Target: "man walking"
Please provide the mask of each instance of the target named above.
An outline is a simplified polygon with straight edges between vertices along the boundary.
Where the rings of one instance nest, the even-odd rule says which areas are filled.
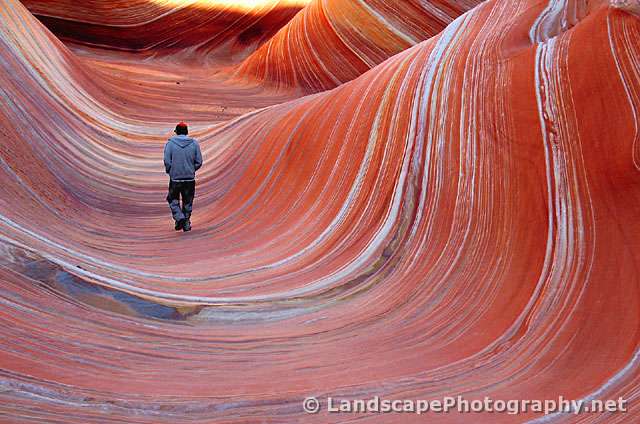
[[[188,125],[181,121],[175,128],[176,135],[170,138],[164,147],[164,162],[166,173],[170,175],[169,190],[167,198],[175,223],[175,231],[183,230],[185,232],[192,230],[190,220],[195,192],[195,172],[202,166],[202,157],[200,148],[196,140],[188,136]],[[182,207],[179,200],[182,199]]]

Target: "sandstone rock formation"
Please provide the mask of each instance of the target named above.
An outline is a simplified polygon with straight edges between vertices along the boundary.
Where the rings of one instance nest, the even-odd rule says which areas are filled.
[[[224,72],[214,75],[201,63],[185,63],[109,50],[105,55],[62,43],[17,0],[2,0],[0,23],[0,417],[7,422],[122,423],[403,423],[640,422],[640,272],[640,22],[633,2],[504,0],[484,2],[458,17],[432,38],[416,29],[410,46],[386,36],[368,45],[382,49],[365,66],[334,80],[289,79],[313,91],[335,83],[337,88],[303,97],[246,79],[244,86]],[[592,399],[627,399],[629,410],[623,414],[436,414],[308,415],[301,409],[304,397],[432,399],[461,395],[468,399]],[[206,159],[198,181],[192,233],[174,233],[164,198],[167,185],[159,153],[172,124],[183,118],[192,123]],[[311,19],[305,10],[286,29]],[[282,31],[264,46],[281,42]]]

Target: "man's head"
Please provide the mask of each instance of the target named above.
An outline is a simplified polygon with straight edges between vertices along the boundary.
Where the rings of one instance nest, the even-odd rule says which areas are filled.
[[[178,135],[188,135],[188,127],[186,123],[182,122],[176,125],[175,132]]]

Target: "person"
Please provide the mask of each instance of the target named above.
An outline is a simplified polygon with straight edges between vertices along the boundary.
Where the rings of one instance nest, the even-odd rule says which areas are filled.
[[[195,139],[188,136],[188,125],[181,121],[175,128],[175,135],[169,139],[164,148],[164,163],[166,172],[170,178],[167,198],[175,224],[175,230],[187,232],[191,230],[191,218],[193,202],[195,194],[195,172],[201,168],[203,160],[199,144]]]

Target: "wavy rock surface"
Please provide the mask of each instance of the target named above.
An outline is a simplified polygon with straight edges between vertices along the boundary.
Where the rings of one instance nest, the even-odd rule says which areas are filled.
[[[171,56],[172,60],[179,58],[209,63],[236,62],[241,60],[270,38],[298,12],[310,0],[253,0],[243,7],[241,3],[227,0],[190,0],[186,1],[172,0],[94,0],[79,2],[71,2],[67,0],[24,0],[23,4],[58,36],[67,42],[72,42],[87,46],[96,46],[129,51],[146,52],[155,56]]]
[[[392,56],[439,33],[458,16],[479,4],[482,0],[406,0],[402,1],[376,0],[314,0],[268,42],[262,46],[242,63],[238,70],[238,75],[280,87],[298,87],[308,93],[323,91],[352,80]]]
[[[471,399],[627,398],[630,410],[625,414],[552,415],[432,414],[429,422],[573,422],[630,423],[639,421],[640,229],[640,23],[632,3],[513,0],[487,1],[452,22],[441,34],[402,52],[337,89],[288,101],[258,89],[245,105],[273,105],[227,119],[197,107],[231,96],[232,87],[195,79],[187,105],[162,69],[128,78],[131,69],[120,63],[123,74],[95,71],[97,61],[74,56],[15,0],[4,0],[0,15],[0,182],[0,415],[9,422],[124,423],[243,423],[424,422],[424,415],[305,415],[300,404],[307,395],[362,398],[438,399],[459,394]],[[192,234],[174,234],[164,199],[166,182],[159,159],[165,131],[175,109],[186,119],[194,115],[206,162],[199,176]],[[114,86],[132,91],[133,105],[110,98]]]

